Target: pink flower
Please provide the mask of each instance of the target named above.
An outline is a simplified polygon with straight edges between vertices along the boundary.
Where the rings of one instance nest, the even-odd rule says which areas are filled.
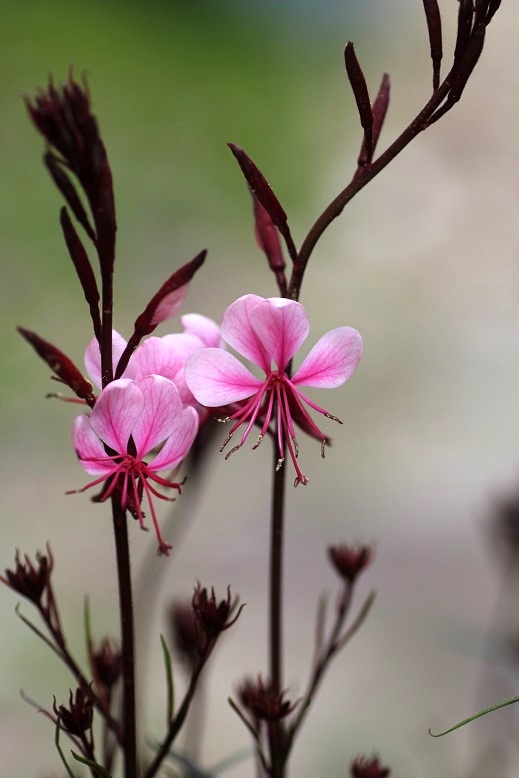
[[[236,421],[221,449],[222,451],[241,424],[247,425],[239,444],[228,453],[226,458],[244,444],[254,424],[261,419],[263,423],[255,449],[267,432],[272,418],[277,420],[278,468],[282,465],[287,448],[296,471],[295,485],[308,483],[308,479],[301,471],[297,463],[298,452],[293,415],[301,418],[308,430],[320,439],[323,458],[326,437],[309,415],[306,406],[340,423],[339,419],[314,403],[299,390],[301,386],[332,388],[340,386],[354,373],[362,354],[362,341],[358,332],[351,327],[340,327],[325,334],[312,349],[292,378],[287,375],[287,366],[308,335],[309,325],[306,313],[301,304],[284,298],[263,298],[250,294],[237,299],[225,312],[221,327],[221,334],[224,340],[239,353],[257,365],[264,371],[266,378],[257,378],[231,354],[221,349],[210,348],[197,351],[188,359],[185,369],[186,382],[196,399],[205,406],[220,407],[248,399],[241,407],[226,419]]]
[[[200,314],[192,313],[180,317],[183,333],[168,334],[162,337],[149,337],[140,344],[132,355],[122,377],[140,381],[147,375],[153,374],[163,376],[174,382],[179,392],[183,405],[194,405],[202,422],[207,416],[207,411],[201,408],[188,388],[184,379],[184,369],[187,358],[197,350],[207,347],[221,347],[219,327],[214,321]],[[96,386],[101,387],[101,361],[98,341],[94,337],[85,352],[85,363],[88,374]],[[124,338],[114,330],[112,335],[113,365],[114,372],[127,344]]]
[[[76,417],[73,428],[73,441],[77,456],[86,471],[99,477],[80,490],[80,492],[106,481],[100,500],[104,501],[116,490],[121,496],[121,508],[131,510],[144,530],[144,515],[141,508],[142,492],[146,494],[159,545],[159,553],[167,555],[171,547],[162,540],[151,496],[166,499],[151,483],[181,490],[181,485],[158,476],[157,472],[174,468],[185,458],[195,438],[198,427],[198,418],[195,410],[190,407],[183,409],[177,388],[169,379],[156,375],[148,375],[138,382],[127,378],[115,380],[100,393],[91,414]],[[148,462],[144,462],[144,457],[163,442],[162,449]]]

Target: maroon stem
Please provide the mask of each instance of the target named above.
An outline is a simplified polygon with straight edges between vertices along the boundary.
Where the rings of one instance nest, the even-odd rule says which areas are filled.
[[[432,97],[411,123],[391,145],[374,161],[368,165],[358,168],[349,185],[343,190],[337,196],[322,213],[308,233],[299,252],[298,260],[294,265],[292,275],[290,280],[288,296],[294,300],[298,299],[306,266],[316,244],[331,222],[339,216],[349,201],[384,168],[421,132],[427,128],[430,119],[448,95],[450,87],[450,80],[448,76],[439,88],[433,93]]]
[[[273,479],[271,523],[270,588],[270,633],[269,638],[270,660],[270,680],[275,694],[280,694],[282,690],[282,579],[283,569],[283,540],[286,474],[286,468],[284,464],[280,468],[275,470]],[[271,778],[283,778],[284,774],[285,756],[282,739],[281,722],[273,722],[270,731]],[[278,467],[278,451],[274,448],[274,465]]]
[[[112,506],[117,566],[121,630],[123,695],[122,706],[124,766],[124,778],[138,778],[136,711],[135,680],[135,650],[131,571],[130,562],[126,511],[120,506],[120,497],[112,496]]]

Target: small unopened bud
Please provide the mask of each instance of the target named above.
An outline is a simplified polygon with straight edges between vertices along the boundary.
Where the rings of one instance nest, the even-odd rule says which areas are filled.
[[[53,707],[56,716],[59,716],[62,728],[67,732],[74,735],[81,736],[86,732],[91,729],[93,717],[93,704],[89,692],[81,688],[77,688],[75,698],[70,690],[69,703],[68,709],[63,705],[57,707],[55,699]]]
[[[340,577],[352,584],[363,569],[369,565],[373,558],[373,549],[368,546],[360,546],[356,547],[343,544],[328,547],[328,556],[334,568]]]
[[[14,571],[9,570],[5,570],[5,577],[0,576],[0,580],[12,589],[28,599],[37,605],[41,605],[41,599],[44,592],[50,583],[50,577],[53,567],[53,558],[49,546],[47,549],[48,556],[42,554],[38,551],[35,556],[36,564],[34,564],[26,554],[22,562],[19,551],[16,552],[15,560],[16,566]]]
[[[91,658],[92,670],[97,683],[110,690],[115,684],[119,678],[122,670],[122,659],[121,650],[109,638],[105,637],[101,642],[97,650],[93,650]]]
[[[257,680],[249,679],[245,680],[238,690],[238,696],[242,706],[251,713],[253,718],[257,721],[275,722],[285,717],[293,711],[297,703],[293,704],[288,700],[285,700],[286,690],[278,693],[270,683],[265,683],[259,675]]]
[[[194,591],[192,601],[192,605],[198,629],[210,640],[214,640],[218,637],[220,633],[226,630],[235,623],[241,612],[243,606],[240,607],[236,616],[229,621],[238,601],[231,601],[231,596],[230,587],[227,588],[227,598],[218,602],[213,587],[211,590],[211,595],[208,595],[207,589],[198,583]]]
[[[370,759],[363,756],[358,756],[352,763],[350,767],[350,771],[352,778],[388,778],[391,773],[390,769],[381,765],[378,757],[374,757]]]

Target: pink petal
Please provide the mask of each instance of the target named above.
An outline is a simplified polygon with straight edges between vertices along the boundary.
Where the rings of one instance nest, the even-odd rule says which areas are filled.
[[[92,428],[105,444],[119,453],[123,454],[127,453],[127,444],[136,422],[143,410],[144,402],[142,393],[134,381],[127,379],[119,379],[107,385],[98,397],[90,418]]]
[[[157,456],[149,465],[153,471],[157,471],[174,468],[186,457],[195,439],[198,429],[198,415],[194,408],[188,407],[183,410],[180,423],[175,430],[170,436]]]
[[[100,389],[102,385],[101,370],[101,360],[99,344],[96,338],[93,338],[89,344],[86,350],[84,359],[87,372],[94,384]],[[112,331],[113,367],[114,372],[121,356],[127,344],[123,337],[114,330]],[[126,377],[131,377],[130,364],[124,374]]]
[[[150,323],[155,326],[173,317],[181,309],[188,290],[188,284],[186,284],[181,287],[168,294],[164,297],[156,308]]]
[[[271,355],[264,347],[253,326],[250,319],[251,313],[259,303],[264,302],[264,298],[250,294],[241,297],[229,306],[224,314],[220,330],[222,336],[227,343],[239,353],[258,365],[268,374],[271,366]]]
[[[205,347],[221,347],[220,329],[217,323],[211,319],[200,314],[193,313],[181,316],[180,319],[184,332],[189,334],[196,335],[202,342]]]
[[[132,433],[137,452],[137,459],[141,460],[152,449],[167,438],[179,424],[182,405],[176,386],[169,379],[156,375],[148,375],[143,380],[138,382],[138,388],[142,392],[143,402],[143,407],[133,427]]]
[[[193,354],[186,363],[185,374],[186,383],[198,402],[210,407],[222,406],[251,396],[262,386],[263,382],[257,378],[231,354],[221,349],[202,349]]]
[[[107,459],[107,455],[101,442],[91,426],[90,417],[84,415],[80,415],[74,421],[72,435],[74,448],[79,459],[83,467],[88,473],[96,475],[105,473],[113,469],[114,466],[112,461]]]
[[[254,308],[250,315],[251,324],[269,356],[273,359],[280,371],[284,372],[287,364],[307,337],[309,330],[308,318],[302,305],[297,302],[282,298],[270,298],[263,301]]]
[[[170,351],[171,354],[174,354],[177,361],[178,369],[183,366],[190,355],[204,346],[203,342],[197,335],[189,333],[175,333],[164,336],[162,340]]]
[[[163,338],[155,337],[150,337],[141,344],[136,350],[130,360],[134,373],[133,377],[138,381],[144,379],[147,375],[154,374],[163,376],[167,378],[172,379],[182,364],[181,358],[165,343]]]
[[[328,332],[317,342],[293,377],[292,382],[297,385],[301,385],[324,388],[334,388],[343,384],[354,372],[360,360],[362,352],[362,338],[356,330],[350,327],[341,327]]]

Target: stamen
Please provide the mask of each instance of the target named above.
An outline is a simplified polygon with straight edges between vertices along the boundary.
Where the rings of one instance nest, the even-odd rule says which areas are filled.
[[[281,459],[278,459],[275,469],[275,472],[278,472],[281,468],[284,462],[284,458],[279,458]]]
[[[226,423],[230,421],[230,417],[228,416],[224,418],[215,417],[215,421],[219,423]]]
[[[241,448],[241,444],[239,444],[235,446],[226,454],[225,459],[226,460],[228,460],[231,455]]]
[[[232,431],[225,440],[223,444],[220,448],[220,452],[221,454],[231,439],[233,435]]]
[[[325,457],[325,453],[326,439],[323,439],[321,442],[321,455],[324,460]]]
[[[259,446],[262,441],[264,437],[264,435],[262,434],[260,434],[256,443],[252,448],[252,450],[254,450]]]
[[[331,420],[332,420],[342,425],[343,423],[338,417],[331,414],[327,412],[326,414],[325,412],[325,416]]]

